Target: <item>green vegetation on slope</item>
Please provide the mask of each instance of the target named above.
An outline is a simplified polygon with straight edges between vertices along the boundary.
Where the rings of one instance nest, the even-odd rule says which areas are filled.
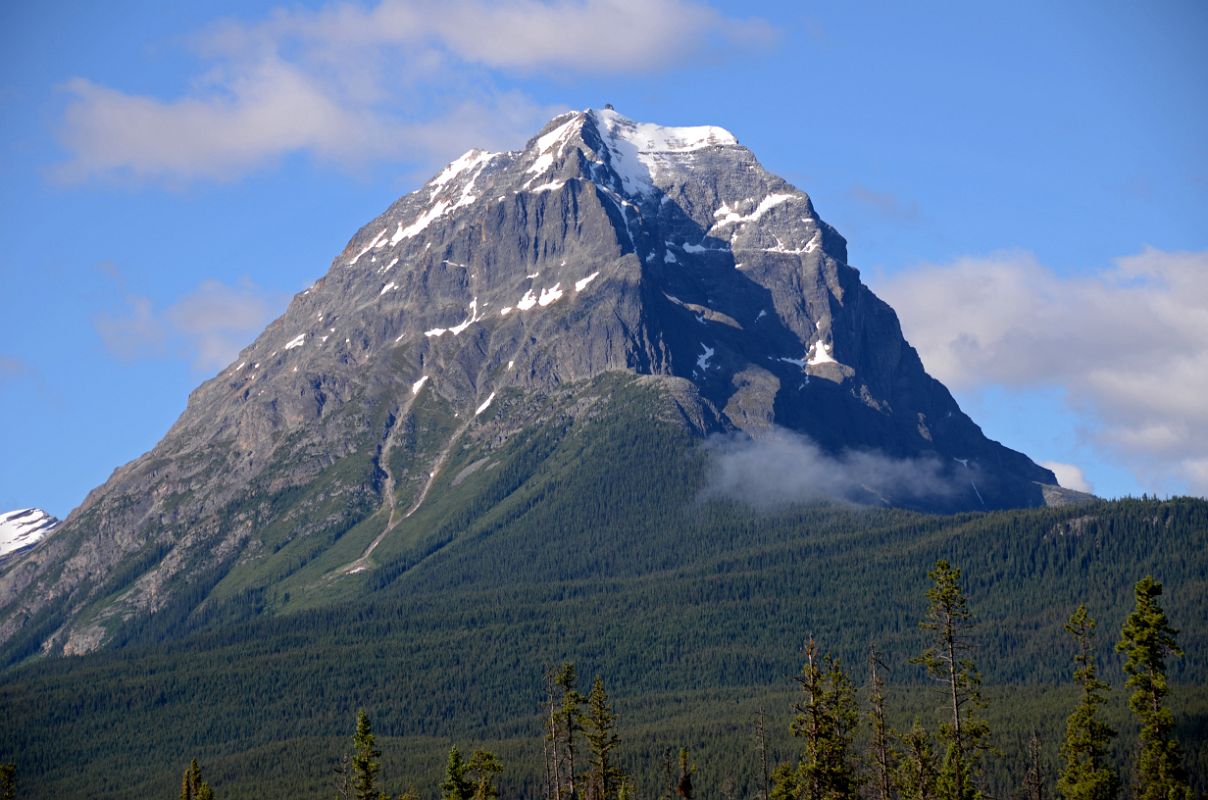
[[[862,665],[870,641],[886,655],[894,720],[934,715],[936,703],[921,670],[906,662],[922,650],[927,568],[941,558],[961,566],[975,620],[968,632],[986,682],[987,716],[1000,746],[1020,751],[1032,728],[1060,730],[1075,695],[1067,690],[1070,645],[1062,626],[1079,602],[1087,601],[1104,630],[1119,630],[1132,604],[1131,588],[1141,574],[1159,576],[1185,657],[1170,665],[1189,763],[1205,764],[1208,641],[1208,502],[1134,500],[1072,508],[939,516],[838,506],[799,506],[759,515],[737,502],[700,498],[707,458],[651,391],[632,383],[607,388],[592,414],[554,414],[529,434],[489,443],[470,438],[456,449],[421,509],[374,553],[375,570],[326,582],[331,565],[302,566],[280,585],[253,580],[170,630],[154,624],[129,632],[122,647],[80,658],[41,660],[0,673],[0,706],[10,723],[0,728],[0,761],[18,759],[30,797],[162,795],[177,783],[176,765],[201,757],[210,783],[244,795],[326,791],[355,708],[371,709],[388,771],[416,777],[439,775],[451,740],[486,743],[509,764],[540,763],[537,713],[543,669],[569,658],[586,674],[604,674],[616,697],[627,739],[621,758],[632,774],[656,774],[668,746],[688,745],[699,764],[698,786],[719,786],[727,775],[750,787],[749,724],[761,704],[782,740],[788,717],[774,696],[800,668],[800,642],[810,633],[846,665]],[[1124,679],[1110,641],[1096,643],[1104,677],[1119,687]],[[536,777],[519,770],[502,776],[505,793],[529,786]],[[238,605],[251,597],[267,612],[248,619]],[[483,457],[489,460],[454,486],[454,479]]]

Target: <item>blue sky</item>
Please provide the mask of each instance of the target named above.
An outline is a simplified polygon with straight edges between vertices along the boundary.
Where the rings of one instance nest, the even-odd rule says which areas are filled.
[[[470,146],[517,148],[556,111],[611,103],[629,117],[668,124],[717,124],[731,130],[772,170],[810,193],[820,213],[849,239],[851,262],[900,313],[907,336],[988,434],[1040,461],[1062,464],[1062,480],[1103,494],[1208,493],[1208,60],[1208,5],[1201,2],[929,3],[736,3],[530,0],[354,3],[157,3],[153,2],[4,4],[0,11],[0,254],[0,509],[36,505],[63,517],[115,468],[152,447],[184,407],[189,390],[216,371],[325,268],[359,226]]]

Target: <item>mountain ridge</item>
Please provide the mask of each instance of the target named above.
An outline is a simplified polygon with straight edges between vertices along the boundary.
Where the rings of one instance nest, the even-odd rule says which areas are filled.
[[[485,459],[541,422],[544,398],[565,395],[567,425],[591,414],[600,376],[622,374],[646,379],[662,413],[674,413],[696,437],[727,431],[758,439],[782,428],[807,437],[827,452],[874,451],[894,459],[928,459],[956,491],[923,499],[868,492],[868,502],[951,511],[1042,504],[1057,491],[1053,473],[984,436],[941,384],[928,376],[890,308],[865,286],[847,260],[846,241],[818,216],[808,195],[766,171],[736,137],[717,127],[673,128],[633,122],[608,109],[555,116],[520,152],[469,151],[358,231],[328,270],[224,370],[192,392],[186,410],[152,451],[122,467],[70,515],[59,535],[0,572],[0,643],[19,658],[34,652],[83,653],[100,647],[132,620],[162,612],[186,596],[200,609],[232,574],[264,572],[287,553],[296,571],[362,525],[366,542],[379,541],[430,498],[452,456],[474,446]],[[373,568],[373,547],[367,545],[346,575]]]

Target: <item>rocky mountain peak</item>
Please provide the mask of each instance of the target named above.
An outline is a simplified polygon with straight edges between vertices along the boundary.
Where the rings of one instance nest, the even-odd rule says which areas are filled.
[[[294,297],[287,310],[227,367],[192,393],[186,410],[160,443],[95,490],[48,542],[0,569],[0,645],[19,635],[46,651],[83,652],[101,645],[122,619],[166,613],[185,597],[206,596],[195,582],[212,579],[216,604],[232,586],[267,586],[319,559],[352,529],[382,527],[357,558],[310,583],[296,579],[305,590],[374,568],[374,548],[396,527],[490,459],[491,453],[558,419],[559,431],[600,404],[599,387],[610,379],[658,396],[642,425],[670,419],[697,439],[717,433],[757,440],[792,432],[829,454],[873,452],[886,459],[926,461],[950,491],[923,500],[882,485],[865,491],[866,501],[943,511],[1041,505],[1056,479],[1025,456],[987,439],[942,385],[928,376],[890,308],[862,283],[840,235],[820,218],[807,194],[767,171],[731,133],[715,126],[671,127],[635,122],[609,109],[569,112],[553,119],[519,151],[499,153],[471,149],[357,231],[323,277]],[[454,480],[444,472],[458,458],[463,465]]]
[[[942,386],[927,376],[914,350],[904,340],[894,312],[865,287],[847,260],[846,240],[819,218],[808,195],[767,171],[733,134],[718,126],[670,127],[634,121],[608,109],[569,112],[555,117],[518,152],[468,151],[360,230],[322,279],[295,297],[287,310],[227,369],[198,390],[168,439],[186,448],[214,441],[234,441],[250,473],[266,466],[280,437],[318,423],[358,393],[384,391],[392,380],[434,392],[469,414],[504,389],[541,390],[617,370],[690,380],[717,428],[758,433],[777,425],[805,433],[829,449],[872,448],[905,457],[933,451],[947,458],[1010,466],[1022,489],[993,501],[970,492],[971,505],[1041,502],[1034,482],[1053,483],[1052,473],[985,439]]]

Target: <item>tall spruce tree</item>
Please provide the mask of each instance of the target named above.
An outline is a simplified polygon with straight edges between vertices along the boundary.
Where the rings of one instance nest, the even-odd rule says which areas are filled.
[[[851,746],[859,716],[853,685],[836,659],[827,657],[825,670],[816,657],[815,643],[811,637],[806,646],[806,661],[798,680],[804,697],[793,707],[797,713],[790,729],[792,734],[805,740],[802,754],[796,766],[782,765],[773,776],[772,800],[840,800],[857,797],[859,784],[857,770],[852,761]]]
[[[591,761],[587,800],[614,800],[623,776],[615,762],[614,751],[619,742],[619,738],[615,731],[616,725],[616,715],[611,706],[601,676],[596,676],[587,699],[587,712],[585,718],[585,735],[590,749]]]
[[[583,729],[583,696],[577,689],[577,673],[573,663],[565,662],[555,671],[547,674],[547,708],[546,743],[549,749],[549,785],[548,790],[551,800],[579,800],[576,760],[578,739]]]
[[[960,587],[960,570],[941,559],[928,574],[933,583],[926,593],[930,606],[919,626],[932,634],[933,644],[912,662],[924,665],[928,674],[944,684],[951,716],[940,726],[940,738],[946,749],[937,780],[938,796],[944,800],[976,800],[983,795],[977,784],[983,755],[988,748],[989,726],[975,714],[983,705],[980,692],[980,676],[970,655],[971,648],[967,632],[972,618],[965,595]]]
[[[1163,704],[1169,689],[1166,671],[1166,658],[1183,655],[1176,642],[1177,630],[1171,627],[1157,600],[1162,593],[1162,584],[1147,575],[1135,585],[1135,608],[1125,621],[1116,650],[1125,654],[1126,685],[1134,690],[1128,704],[1140,723],[1139,749],[1134,793],[1137,800],[1183,800],[1191,796],[1178,742],[1173,738],[1174,714]]]
[[[353,739],[353,749],[351,760],[353,798],[357,800],[378,800],[377,778],[380,768],[381,751],[377,749],[375,738],[365,709],[359,709],[357,715],[356,729]]]
[[[468,776],[469,764],[465,762],[457,746],[453,745],[450,749],[446,765],[445,777],[440,786],[442,800],[470,800],[475,790],[475,786]]]
[[[1066,734],[1061,746],[1062,769],[1057,782],[1058,793],[1066,800],[1116,800],[1121,786],[1120,776],[1111,759],[1111,742],[1117,732],[1100,717],[1100,709],[1106,701],[1107,683],[1098,678],[1093,649],[1093,635],[1096,625],[1084,604],[1080,604],[1064,627],[1075,639],[1077,647],[1073,677],[1081,689],[1078,704],[1067,719]]]

